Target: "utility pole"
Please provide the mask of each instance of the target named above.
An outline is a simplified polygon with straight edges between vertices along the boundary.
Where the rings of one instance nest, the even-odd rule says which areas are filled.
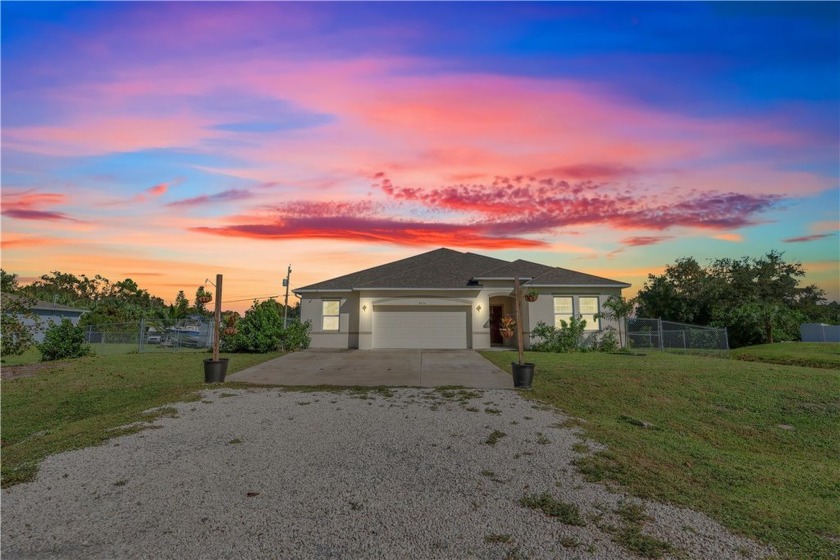
[[[289,284],[290,276],[292,272],[291,266],[289,264],[286,278],[284,279],[282,284],[285,288],[284,311],[284,329],[288,328],[287,327],[288,306],[289,288]]]

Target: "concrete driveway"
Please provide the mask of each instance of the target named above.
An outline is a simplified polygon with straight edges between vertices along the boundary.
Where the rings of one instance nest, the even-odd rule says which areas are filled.
[[[488,389],[499,388],[514,388],[510,373],[503,371],[472,350],[334,350],[310,349],[299,352],[294,352],[228,376],[226,380],[260,384],[287,385],[387,386],[404,386],[433,387],[451,385]]]

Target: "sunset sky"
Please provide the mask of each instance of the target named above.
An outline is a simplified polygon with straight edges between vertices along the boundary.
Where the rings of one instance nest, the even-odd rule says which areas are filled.
[[[132,280],[171,303],[180,288],[190,292],[217,273],[225,274],[225,308],[243,310],[251,297],[276,295],[291,263],[293,288],[443,246],[511,260],[521,258],[631,282],[630,296],[674,259],[760,256],[774,249],[805,265],[810,281],[840,299],[840,3],[30,3],[2,2],[2,267],[28,280],[54,270]]]

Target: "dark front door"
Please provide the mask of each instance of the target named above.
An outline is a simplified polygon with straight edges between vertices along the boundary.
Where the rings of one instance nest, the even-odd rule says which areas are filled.
[[[503,306],[499,305],[490,305],[490,324],[491,344],[503,344],[504,340],[500,332],[501,321],[503,314]]]

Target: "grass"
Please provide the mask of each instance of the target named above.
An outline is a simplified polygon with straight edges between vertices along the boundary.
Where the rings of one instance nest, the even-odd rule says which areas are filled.
[[[784,343],[765,344],[736,349],[731,352],[732,357],[739,360],[789,365],[840,370],[840,343],[817,343],[788,342]]]
[[[533,509],[538,509],[548,516],[556,519],[564,524],[576,526],[585,526],[586,524],[581,515],[578,507],[574,504],[563,502],[554,498],[549,493],[545,493],[541,495],[525,495],[520,501],[521,506]]]
[[[496,443],[502,438],[506,436],[506,433],[496,430],[494,430],[488,437],[484,442],[488,445],[495,446]]]
[[[140,430],[144,425],[127,426],[133,423],[146,423],[161,415],[171,414],[173,409],[163,409],[151,414],[142,414],[146,410],[171,403],[198,399],[196,392],[204,387],[202,356],[191,352],[175,352],[126,355],[102,355],[72,360],[53,362],[33,376],[2,381],[2,487],[32,480],[35,476],[40,462],[48,455],[99,444],[112,437]],[[231,359],[228,373],[234,372],[276,357],[281,353],[262,354],[222,355]]]
[[[138,343],[95,343],[90,345],[96,356],[124,355],[131,354],[138,354]],[[13,355],[7,355],[2,357],[2,366],[8,366],[25,365],[41,362],[41,352],[34,346],[28,349],[22,354],[17,356]],[[149,353],[177,353],[181,352],[192,353],[206,353],[207,349],[183,348],[168,348],[155,345],[144,345],[144,354]]]
[[[580,425],[589,437],[608,446],[607,450],[577,460],[580,469],[591,480],[616,481],[637,496],[669,502],[705,512],[732,530],[774,545],[783,557],[808,559],[835,558],[840,554],[840,461],[836,460],[840,443],[840,374],[829,370],[652,352],[644,356],[596,353],[574,354],[527,353],[527,361],[537,364],[531,397],[586,421]],[[506,370],[516,354],[506,352],[484,352],[485,357]]]

